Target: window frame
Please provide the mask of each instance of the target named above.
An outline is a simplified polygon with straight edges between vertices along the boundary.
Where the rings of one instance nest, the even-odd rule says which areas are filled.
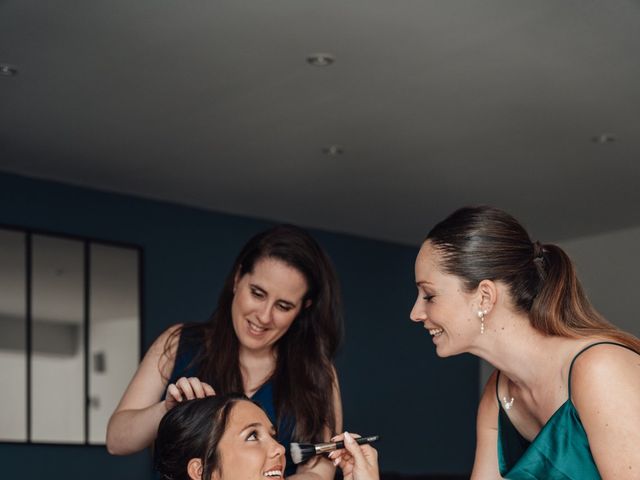
[[[100,443],[90,443],[90,410],[89,406],[91,399],[90,367],[91,303],[91,245],[101,245],[109,247],[117,247],[135,250],[137,257],[137,284],[138,297],[137,301],[138,315],[138,364],[144,353],[144,327],[145,323],[144,298],[144,250],[141,245],[115,240],[111,240],[63,232],[59,232],[16,225],[0,223],[0,230],[23,234],[24,238],[25,322],[26,390],[25,394],[26,410],[26,441],[0,439],[0,445],[36,445],[105,448],[106,439]],[[83,323],[83,373],[84,377],[83,442],[49,441],[33,441],[32,408],[33,319],[33,298],[32,294],[33,280],[33,239],[34,235],[39,235],[82,242],[83,268]]]

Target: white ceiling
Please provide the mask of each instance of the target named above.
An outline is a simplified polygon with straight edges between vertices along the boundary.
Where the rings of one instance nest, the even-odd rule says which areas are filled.
[[[640,225],[640,4],[638,0],[485,0],[339,0],[220,1],[206,0],[94,0],[72,1],[0,0],[0,62],[17,66],[19,75],[0,79],[0,170],[238,214],[254,216],[417,245],[432,223],[464,203],[495,203],[520,217],[543,242]],[[308,65],[304,59],[313,52],[329,52],[336,56],[335,64],[324,69]],[[340,143],[346,152],[337,158],[321,154],[323,146]],[[599,145],[590,138],[601,133],[613,133],[618,141]]]

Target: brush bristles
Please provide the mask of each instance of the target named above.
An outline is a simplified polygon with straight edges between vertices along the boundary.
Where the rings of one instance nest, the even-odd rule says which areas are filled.
[[[294,464],[299,464],[305,461],[316,454],[315,445],[311,444],[302,444],[294,442],[290,444],[290,452],[292,460]]]

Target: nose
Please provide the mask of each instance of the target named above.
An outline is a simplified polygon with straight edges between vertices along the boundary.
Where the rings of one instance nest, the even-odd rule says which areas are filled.
[[[270,319],[273,306],[271,302],[265,301],[260,303],[260,305],[257,309],[256,314],[258,320],[261,324],[265,325],[270,323]]]
[[[282,457],[283,462],[284,461],[285,451],[285,447],[278,442],[274,439],[271,440],[272,444],[270,447],[270,451],[272,459],[273,458]]]
[[[425,310],[421,302],[420,294],[418,296],[410,313],[410,319],[415,322],[423,322],[427,319],[427,315]]]

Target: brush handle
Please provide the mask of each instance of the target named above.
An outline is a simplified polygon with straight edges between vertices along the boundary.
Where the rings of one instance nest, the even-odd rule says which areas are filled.
[[[339,441],[337,442],[323,443],[315,445],[316,453],[317,454],[330,452],[339,449],[345,448],[344,441]],[[355,438],[356,443],[360,445],[372,443],[380,439],[379,435],[372,436]]]

